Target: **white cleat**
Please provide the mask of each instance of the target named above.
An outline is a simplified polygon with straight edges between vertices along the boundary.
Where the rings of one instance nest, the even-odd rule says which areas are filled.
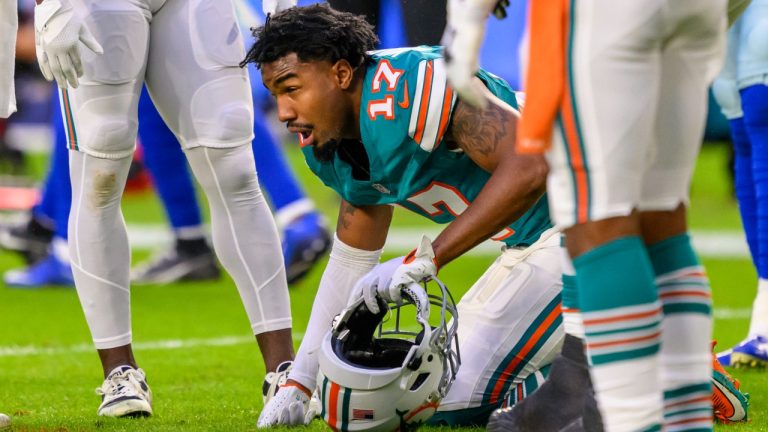
[[[102,396],[102,402],[97,411],[99,416],[116,417],[135,417],[152,415],[152,394],[143,371],[124,364],[111,371],[100,388],[96,388],[96,393]]]
[[[262,386],[263,402],[265,407],[277,392],[286,382],[292,367],[293,361],[284,361],[278,365],[276,371],[267,373],[264,379]]]

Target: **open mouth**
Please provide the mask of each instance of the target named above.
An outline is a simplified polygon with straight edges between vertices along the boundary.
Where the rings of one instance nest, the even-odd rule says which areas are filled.
[[[288,124],[288,130],[292,133],[297,133],[301,147],[312,145],[314,141],[313,132],[312,128],[303,127],[296,125],[292,125]]]
[[[311,131],[301,131],[297,133],[299,138],[301,148],[302,147],[304,147],[312,145],[314,141],[314,139],[313,135]]]

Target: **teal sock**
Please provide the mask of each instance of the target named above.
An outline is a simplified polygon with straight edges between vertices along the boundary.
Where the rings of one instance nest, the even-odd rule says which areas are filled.
[[[710,351],[711,329],[711,299],[709,283],[703,268],[700,264],[687,234],[680,234],[647,247],[655,272],[664,314],[662,329],[661,368],[665,404],[664,415],[665,430],[670,432],[681,431],[712,431],[711,384],[711,355]]]
[[[579,304],[583,316],[588,357],[591,365],[591,375],[603,421],[606,430],[658,430],[661,424],[663,403],[660,380],[658,355],[661,337],[661,306],[658,300],[653,270],[643,242],[638,236],[632,236],[618,239],[594,249],[574,259]]]

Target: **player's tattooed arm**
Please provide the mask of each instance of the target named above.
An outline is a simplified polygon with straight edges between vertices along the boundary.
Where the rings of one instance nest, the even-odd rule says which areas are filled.
[[[349,246],[365,250],[378,250],[383,248],[391,221],[393,210],[391,206],[386,205],[364,206],[356,206],[342,199],[339,211],[337,227],[337,235],[339,239]]]
[[[485,109],[476,108],[459,100],[454,109],[451,122],[446,137],[448,144],[461,149],[479,166],[492,175],[467,210],[457,217],[432,243],[439,263],[443,265],[497,233],[520,217],[542,197],[546,187],[547,165],[542,155],[522,155],[515,152],[516,129],[520,113],[488,93],[489,103]]]

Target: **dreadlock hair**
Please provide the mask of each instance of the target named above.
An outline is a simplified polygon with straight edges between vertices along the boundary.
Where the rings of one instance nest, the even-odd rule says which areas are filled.
[[[333,63],[342,59],[348,61],[352,67],[356,68],[371,59],[366,52],[375,48],[379,41],[372,26],[361,16],[335,10],[325,5],[318,4],[305,7],[293,7],[268,17],[264,25],[252,30],[255,42],[240,65],[242,67],[253,61],[259,69],[262,64],[274,61],[293,52],[303,61],[327,60]]]

